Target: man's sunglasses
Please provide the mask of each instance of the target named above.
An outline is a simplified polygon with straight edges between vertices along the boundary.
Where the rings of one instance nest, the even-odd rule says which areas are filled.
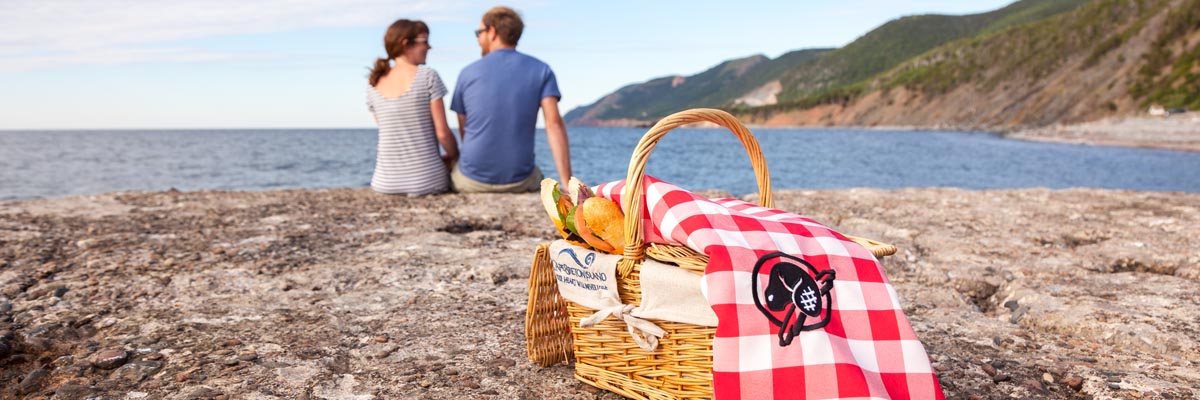
[[[474,30],[474,33],[476,37],[477,37],[484,32],[485,32],[488,30],[486,27],[484,28]]]

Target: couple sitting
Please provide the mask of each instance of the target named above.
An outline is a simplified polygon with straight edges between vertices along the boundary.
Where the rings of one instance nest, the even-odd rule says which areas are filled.
[[[539,108],[544,112],[548,141],[560,179],[565,183],[571,174],[568,138],[558,107],[560,96],[554,73],[547,64],[514,50],[524,28],[521,18],[513,9],[496,6],[485,14],[476,33],[484,57],[462,69],[449,107],[458,115],[460,141],[456,142],[448,125],[443,99],[447,91],[436,71],[422,66],[430,49],[428,25],[420,21],[398,20],[389,27],[384,39],[387,57],[377,60],[369,78],[367,104],[379,127],[378,153],[371,187],[377,192],[391,194],[426,195],[453,190],[460,192],[526,192],[538,190],[543,176],[534,162],[535,125]]]

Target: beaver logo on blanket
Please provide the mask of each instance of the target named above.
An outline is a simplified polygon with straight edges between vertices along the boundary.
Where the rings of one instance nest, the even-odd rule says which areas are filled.
[[[830,320],[831,290],[836,273],[832,269],[818,272],[811,264],[799,258],[780,252],[774,252],[764,256],[757,261],[752,276],[752,283],[755,305],[776,326],[780,328],[779,333],[780,347],[788,346],[801,331],[818,329],[825,326]],[[764,274],[768,277],[765,286],[759,283]]]

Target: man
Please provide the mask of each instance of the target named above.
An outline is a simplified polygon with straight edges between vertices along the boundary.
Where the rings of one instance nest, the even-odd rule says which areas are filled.
[[[526,192],[539,190],[542,174],[534,162],[534,143],[538,110],[543,111],[548,142],[562,183],[566,184],[571,175],[571,168],[568,139],[565,125],[558,110],[558,103],[561,98],[554,73],[546,63],[514,50],[525,26],[516,11],[506,7],[494,7],[484,15],[476,34],[483,55],[481,59],[465,67],[459,75],[450,108],[457,113],[460,130],[460,158],[451,173],[452,184],[457,192]]]

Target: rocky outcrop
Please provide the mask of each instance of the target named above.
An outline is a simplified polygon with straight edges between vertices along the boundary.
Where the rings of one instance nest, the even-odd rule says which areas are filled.
[[[413,198],[379,195],[365,189],[254,192],[126,193],[0,203],[0,398],[226,398],[295,399],[620,398],[575,381],[568,365],[540,369],[525,360],[523,329],[527,274],[534,246],[554,236],[536,195],[450,195]],[[844,232],[894,243],[901,251],[883,262],[916,332],[926,346],[949,398],[1192,398],[1200,396],[1200,255],[1200,195],[1080,189],[1066,190],[849,189],[812,191],[776,190],[776,206],[818,219]]]

